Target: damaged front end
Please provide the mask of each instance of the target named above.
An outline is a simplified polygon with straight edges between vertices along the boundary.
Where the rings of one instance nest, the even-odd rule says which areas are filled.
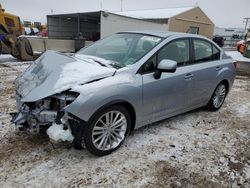
[[[19,75],[15,81],[16,93],[16,97],[18,113],[12,113],[12,121],[19,130],[29,131],[31,133],[36,134],[46,129],[50,138],[55,138],[59,137],[49,133],[66,133],[62,130],[70,130],[73,135],[79,131],[79,128],[74,129],[81,124],[81,117],[77,117],[64,110],[70,104],[79,96],[79,93],[71,91],[72,88],[79,85],[83,85],[87,83],[114,75],[116,69],[109,66],[103,66],[93,60],[86,57],[78,58],[53,51],[46,51],[21,74]]]
[[[63,110],[65,107],[73,102],[79,95],[77,92],[67,91],[60,94],[56,94],[34,102],[21,102],[20,97],[17,93],[16,98],[17,104],[19,111],[18,113],[12,113],[12,121],[20,131],[27,131],[33,134],[37,134],[48,129],[51,125],[55,126],[51,129],[55,130],[56,125],[62,125],[64,131],[70,130],[73,134],[74,127],[77,123],[75,117]],[[53,135],[53,134],[57,134],[56,131],[50,131],[50,137],[55,141],[64,140],[62,137]]]

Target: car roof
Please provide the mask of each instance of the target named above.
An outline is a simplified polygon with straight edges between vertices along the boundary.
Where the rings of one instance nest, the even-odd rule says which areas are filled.
[[[117,32],[120,33],[129,33],[142,34],[155,36],[163,38],[167,38],[174,35],[176,36],[183,37],[190,37],[205,38],[205,37],[195,34],[184,33],[178,32],[161,31],[154,31],[147,30],[143,31],[131,31]]]

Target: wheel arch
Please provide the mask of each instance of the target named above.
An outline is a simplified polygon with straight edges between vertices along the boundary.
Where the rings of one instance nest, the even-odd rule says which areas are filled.
[[[136,122],[136,114],[135,109],[132,104],[127,101],[123,100],[116,100],[112,101],[106,104],[101,107],[92,115],[90,119],[93,119],[91,118],[95,116],[94,115],[99,113],[109,107],[119,105],[125,107],[128,111],[130,115],[131,121],[131,129],[130,131],[134,130]]]
[[[220,81],[216,86],[211,97],[210,98],[210,99],[206,106],[209,111],[217,111],[222,105],[226,97],[229,92],[230,87],[229,83],[230,84],[228,80],[226,79],[224,79]],[[215,107],[211,104],[214,102],[212,102],[212,98],[217,88],[220,84],[224,84],[226,88],[226,94],[224,99],[222,103],[219,107]]]
[[[221,81],[217,84],[216,88],[219,84],[224,83],[226,87],[226,96],[228,94],[230,86],[229,83],[230,82],[226,79],[225,79]]]

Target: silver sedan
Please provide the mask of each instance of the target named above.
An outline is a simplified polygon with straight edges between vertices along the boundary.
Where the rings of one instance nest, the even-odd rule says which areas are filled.
[[[18,112],[13,114],[12,120],[19,129],[35,133],[46,131],[51,139],[55,141],[65,140],[72,141],[74,147],[80,149],[85,145],[88,150],[95,155],[101,156],[109,154],[120,147],[131,131],[142,126],[174,116],[204,106],[213,111],[218,110],[222,105],[234,81],[235,75],[235,67],[232,59],[225,54],[223,50],[210,40],[201,36],[181,33],[161,32],[120,32],[96,42],[92,45],[82,49],[74,55],[70,56],[53,51],[47,51],[42,55],[22,74],[15,80]]]

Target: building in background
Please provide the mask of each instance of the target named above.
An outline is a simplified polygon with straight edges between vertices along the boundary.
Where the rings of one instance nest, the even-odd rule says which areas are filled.
[[[169,31],[189,33],[203,35],[209,38],[212,38],[214,29],[214,24],[204,12],[198,7],[181,7],[177,8],[158,9],[148,10],[127,11],[123,12],[116,12],[116,14],[135,18],[151,22],[163,24],[167,24],[167,26],[166,30]]]
[[[49,38],[58,39],[74,39],[82,35],[87,40],[94,41],[109,35],[120,31],[137,30],[154,30],[169,31],[191,33],[203,35],[212,38],[214,29],[214,24],[202,10],[198,7],[181,7],[179,8],[156,9],[152,10],[142,10],[118,12],[109,12],[103,11],[79,13],[67,14],[49,15],[47,16],[48,36]]]

